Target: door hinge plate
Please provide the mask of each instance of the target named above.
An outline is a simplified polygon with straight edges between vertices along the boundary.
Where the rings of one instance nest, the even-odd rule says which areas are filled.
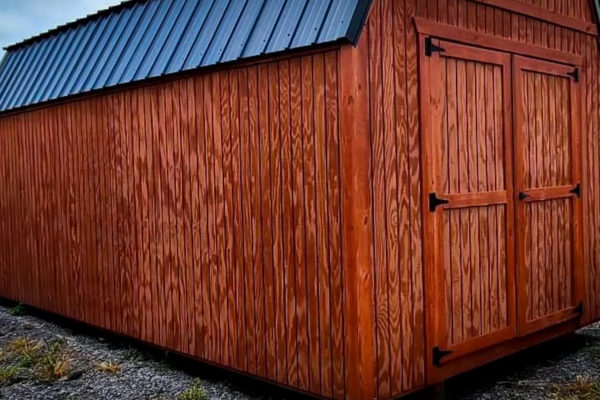
[[[579,183],[569,192],[575,194],[576,196],[580,198],[581,196],[581,184]]]
[[[431,57],[433,53],[437,52],[442,53],[440,52],[445,52],[445,49],[441,47],[434,44],[433,42],[433,38],[428,36],[425,40],[425,52],[426,56]]]
[[[435,212],[438,206],[444,205],[449,203],[449,200],[440,198],[438,198],[436,193],[430,193],[429,196],[429,209],[431,212]]]
[[[569,76],[573,78],[575,82],[579,82],[579,68],[575,68],[572,72],[568,73]]]
[[[432,359],[433,357],[433,365],[437,367],[441,366],[442,359],[452,354],[452,351],[439,349],[439,346],[437,346],[433,348]]]
[[[519,192],[518,196],[519,200],[523,201],[530,197],[531,196],[527,193],[523,192]]]

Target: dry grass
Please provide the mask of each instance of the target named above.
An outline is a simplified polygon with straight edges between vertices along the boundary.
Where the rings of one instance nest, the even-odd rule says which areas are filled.
[[[36,370],[36,375],[39,380],[49,382],[59,380],[66,377],[70,371],[70,361],[65,354],[46,354],[40,361]]]
[[[579,377],[573,382],[557,385],[554,386],[554,398],[557,400],[596,400],[600,399],[600,382],[597,378],[583,377]]]
[[[117,375],[121,373],[121,368],[120,364],[112,362],[113,361],[105,361],[101,362],[96,365],[96,369],[101,372],[110,374]]]
[[[34,365],[40,356],[42,348],[42,344],[39,342],[33,341],[23,337],[19,337],[9,342],[6,350],[7,356],[12,358],[20,367],[29,367]]]
[[[0,348],[0,386],[5,386],[15,382],[18,379],[29,379],[47,382],[55,381],[66,377],[70,371],[70,361],[65,348],[60,342],[47,343],[43,342],[35,341],[25,337],[19,337],[10,341],[2,348]]]

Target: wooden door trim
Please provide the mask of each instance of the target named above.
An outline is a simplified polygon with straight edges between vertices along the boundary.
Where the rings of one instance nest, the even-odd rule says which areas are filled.
[[[433,348],[438,344],[439,318],[436,314],[437,305],[434,293],[444,289],[442,279],[437,268],[434,268],[436,257],[434,257],[435,247],[432,240],[426,239],[434,237],[435,226],[429,214],[427,203],[429,190],[434,187],[433,175],[430,170],[435,169],[422,167],[421,172],[422,177],[423,231],[424,240],[423,247],[424,273],[424,284],[426,348],[424,353],[426,358],[425,364],[428,377],[435,371],[431,362],[433,358]],[[425,43],[425,35],[419,35],[419,65],[420,103],[421,143],[427,143],[431,138],[431,120],[425,110],[429,110],[430,104],[429,98],[431,89],[431,57],[422,56],[426,52]],[[435,158],[430,152],[430,146],[422,145],[421,150],[422,165],[425,166]]]
[[[574,307],[572,307],[567,309],[559,311],[544,317],[539,318],[534,320],[528,321],[526,327],[519,332],[519,336],[525,336],[539,331],[557,325],[580,318],[580,315],[574,312]]]
[[[570,65],[565,65],[553,60],[542,60],[520,55],[515,55],[514,59],[518,61],[519,65],[523,70],[559,76],[567,78],[573,77],[570,75],[573,71],[574,66]]]
[[[573,332],[578,328],[578,323],[572,319],[565,322],[523,337],[516,337],[508,341],[491,346],[471,355],[456,359],[438,369],[432,370],[427,376],[427,383],[431,385],[440,382],[464,372],[468,371],[515,353],[531,347],[538,344],[559,338]]]
[[[573,186],[574,185],[561,186],[545,188],[534,188],[522,191],[527,197],[522,200],[520,200],[527,203],[532,202],[536,202],[575,197],[578,195],[573,191],[581,184]]]
[[[465,58],[483,63],[491,63],[502,67],[503,89],[504,126],[504,157],[505,190],[492,192],[453,194],[443,195],[450,203],[431,212],[428,205],[430,193],[436,192],[436,184],[442,181],[437,175],[441,174],[439,146],[423,145],[421,149],[423,162],[422,175],[423,189],[422,193],[424,237],[428,239],[424,242],[426,324],[427,338],[426,363],[429,373],[436,374],[439,367],[433,365],[433,350],[436,346],[445,345],[445,336],[446,310],[441,307],[440,294],[446,292],[443,268],[439,266],[440,254],[439,244],[444,234],[444,226],[440,222],[439,213],[449,208],[472,207],[499,204],[506,204],[506,235],[507,327],[497,331],[450,346],[457,354],[446,359],[465,357],[460,351],[491,346],[504,339],[510,339],[516,335],[516,293],[514,251],[514,189],[512,177],[513,171],[512,117],[509,111],[512,107],[512,61],[510,53],[496,52],[470,45],[451,44],[435,38],[433,44],[439,46],[448,45],[448,52],[420,57],[420,65],[421,143],[436,143],[434,127],[441,126],[441,111],[436,112],[432,107],[443,107],[441,99],[431,97],[439,95],[442,80],[433,78],[441,74],[439,59],[447,56],[452,49],[451,57],[462,58],[469,51]],[[420,54],[425,55],[425,35],[419,35]]]
[[[544,8],[521,1],[511,0],[470,0],[476,3],[480,3],[504,10],[512,12],[566,28],[570,29],[590,35],[598,35],[598,27],[593,23],[562,15]]]
[[[572,259],[575,266],[580,266],[575,269],[573,281],[575,304],[584,304],[585,298],[585,279],[583,275],[584,268],[583,247],[583,204],[582,197],[584,188],[582,187],[583,173],[583,165],[581,149],[581,136],[582,132],[581,128],[582,112],[581,98],[583,93],[581,76],[576,79],[570,79],[571,116],[572,122],[571,151],[573,153],[572,164],[572,180],[579,185],[579,196],[573,197],[573,215],[574,219],[573,224],[573,250]],[[583,318],[583,315],[581,315],[580,322]]]
[[[444,194],[443,199],[448,201],[448,203],[441,206],[440,209],[455,209],[469,207],[480,207],[505,204],[507,203],[509,198],[508,191],[504,190],[499,191],[452,194]]]
[[[421,17],[414,18],[416,28],[419,34],[423,36],[422,42],[426,36],[432,36],[436,38],[458,42],[463,44],[517,54],[529,57],[542,59],[570,65],[579,66],[583,64],[583,57],[579,55],[564,52],[525,43],[517,42],[512,40],[439,23],[430,21]]]

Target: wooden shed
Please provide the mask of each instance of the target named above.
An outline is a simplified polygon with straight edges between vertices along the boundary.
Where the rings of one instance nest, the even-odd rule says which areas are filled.
[[[0,71],[0,296],[319,397],[351,400],[395,398],[421,389],[488,362],[570,332],[600,318],[600,66],[596,1],[578,0],[132,0],[8,47]]]

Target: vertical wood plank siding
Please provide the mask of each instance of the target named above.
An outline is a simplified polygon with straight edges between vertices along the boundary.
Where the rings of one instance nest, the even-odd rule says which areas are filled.
[[[373,243],[375,274],[376,342],[378,393],[379,398],[391,398],[425,385],[424,302],[423,294],[422,221],[419,110],[417,35],[412,17],[418,16],[433,21],[530,44],[585,56],[585,63],[582,73],[586,93],[583,101],[585,118],[582,133],[584,161],[584,233],[585,273],[587,285],[584,324],[600,318],[600,216],[600,130],[600,104],[597,99],[600,88],[598,43],[595,37],[470,0],[442,0],[432,1],[410,0],[377,0],[372,7],[366,29],[369,35],[369,51],[368,60],[372,155]],[[522,0],[528,4],[535,5],[583,21],[594,21],[588,0]]]
[[[0,193],[0,295],[173,350],[326,397],[342,398],[345,392],[344,313],[339,112],[339,52],[330,51],[190,77],[29,111],[0,118],[0,160],[3,189]]]
[[[214,363],[328,398],[392,398],[425,386],[432,360],[426,358],[425,313],[422,161],[418,39],[414,16],[526,44],[584,56],[581,72],[583,117],[581,130],[585,303],[583,324],[600,319],[600,77],[600,56],[596,37],[472,0],[375,0],[359,46],[223,69],[0,117],[0,295]],[[499,70],[445,60],[447,89],[474,90],[475,97],[490,96],[500,79]],[[594,22],[588,0],[521,0],[573,19]],[[486,211],[449,213],[447,228],[468,232],[477,220],[505,214],[500,206]],[[492,298],[480,330],[486,333],[507,324],[506,298]],[[442,150],[477,170],[478,160],[469,158],[468,148],[478,149],[476,141],[457,149],[450,144]],[[498,247],[483,255],[490,258],[470,267],[493,270],[506,245],[498,242]],[[477,86],[455,74],[473,70],[490,84]],[[555,276],[531,289],[554,294]],[[470,336],[463,325],[452,326],[455,342]],[[551,205],[550,216],[567,213],[566,205]],[[471,281],[483,275],[468,270],[462,278]],[[468,99],[455,99],[453,107],[464,108]],[[377,382],[356,383],[371,377],[374,368]],[[455,270],[460,260],[452,260],[447,269]],[[464,313],[457,296],[454,311]],[[449,131],[457,121],[446,121]],[[447,175],[448,186],[456,176]]]

